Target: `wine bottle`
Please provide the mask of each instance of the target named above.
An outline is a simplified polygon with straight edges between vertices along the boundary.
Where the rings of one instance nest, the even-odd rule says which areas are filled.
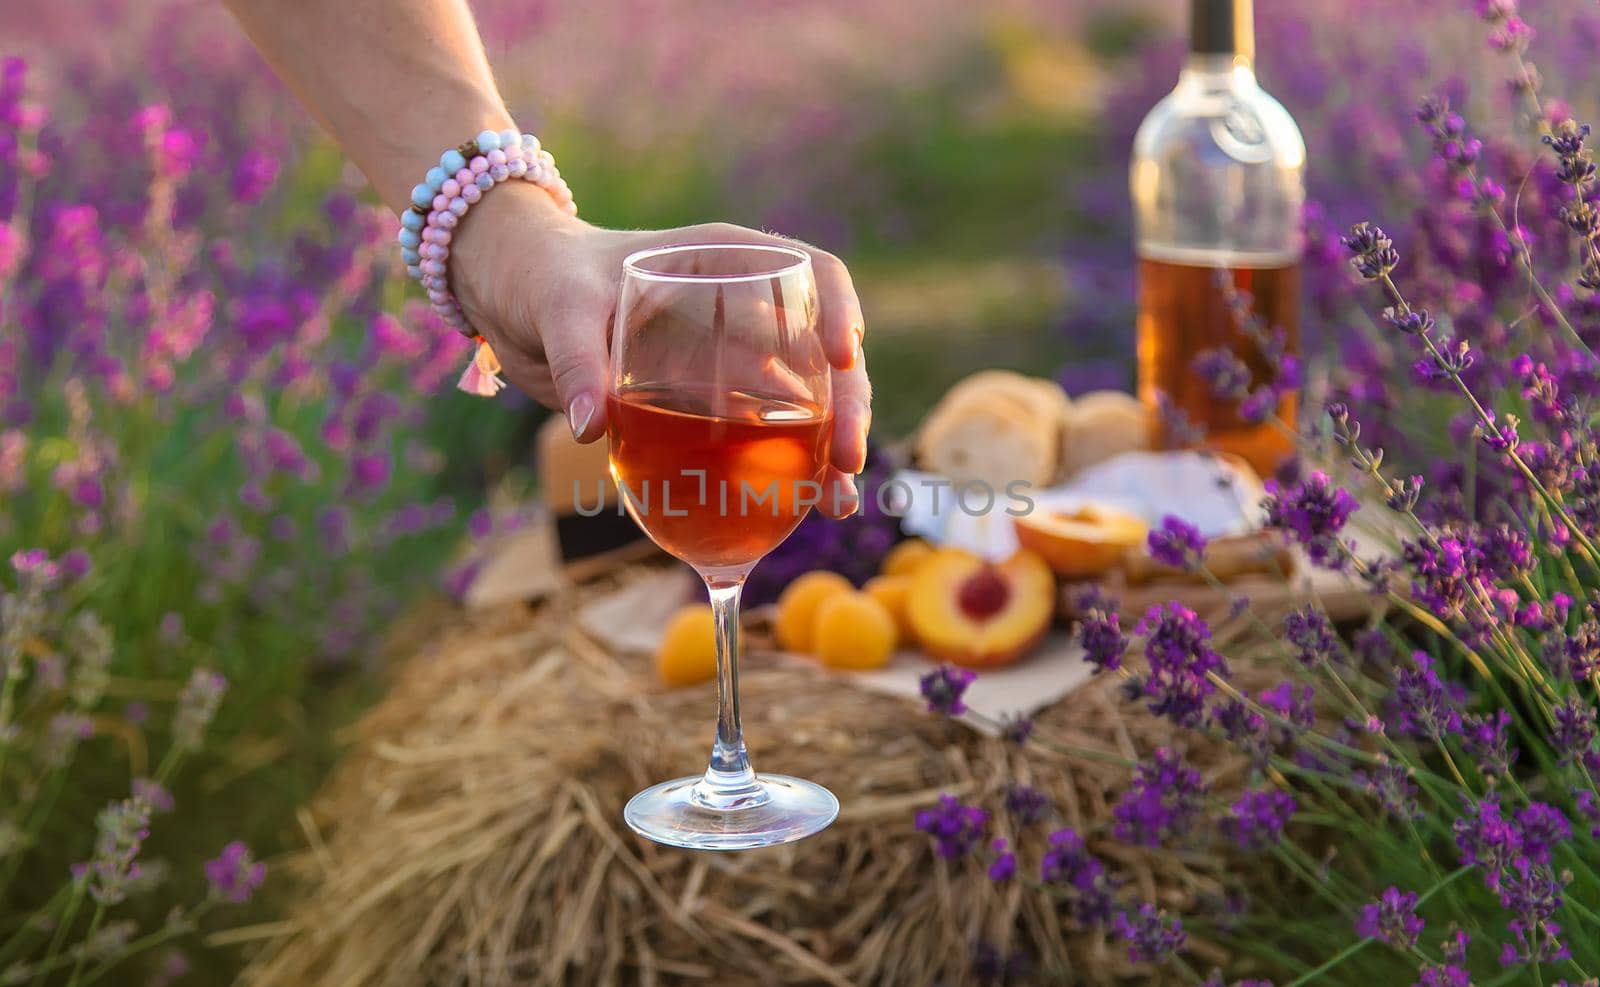
[[[1137,346],[1140,397],[1153,411],[1163,402],[1205,433],[1206,447],[1239,455],[1266,476],[1292,455],[1293,443],[1280,424],[1294,425],[1298,391],[1279,385],[1276,401],[1264,390],[1248,403],[1213,389],[1213,376],[1200,372],[1207,351],[1230,349],[1248,370],[1248,391],[1276,382],[1278,350],[1297,356],[1305,149],[1298,126],[1281,104],[1259,86],[1255,74],[1252,0],[1191,0],[1190,49],[1175,88],[1148,113],[1136,134],[1130,172],[1139,272]],[[1161,430],[1168,447],[1195,442],[1190,429],[1173,429],[1169,413]]]

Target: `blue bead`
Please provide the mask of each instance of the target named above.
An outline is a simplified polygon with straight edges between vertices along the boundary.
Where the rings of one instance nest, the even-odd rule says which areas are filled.
[[[421,235],[416,231],[408,229],[402,229],[397,238],[399,243],[402,248],[411,249],[415,249],[419,247],[422,242]]]
[[[407,265],[407,275],[413,279],[420,280],[422,273],[419,265]]]
[[[460,151],[452,148],[443,153],[440,159],[440,167],[451,176],[466,166],[466,160]]]
[[[499,132],[500,146],[501,149],[507,149],[516,146],[520,143],[520,134],[513,129],[507,129]]]
[[[418,184],[413,189],[411,195],[411,202],[419,208],[428,208],[431,204],[436,193],[426,184]]]
[[[403,228],[415,231],[420,231],[425,224],[425,217],[421,214],[409,209],[401,213],[400,221]]]
[[[449,176],[442,167],[436,166],[428,171],[425,177],[425,181],[436,193]]]
[[[476,185],[480,190],[487,191],[493,187],[495,183],[494,179],[487,172],[479,174],[476,178]]]
[[[420,253],[415,249],[403,247],[400,252],[403,261],[405,265],[410,266],[419,265],[421,261]]]
[[[501,147],[499,132],[486,130],[477,135],[476,140],[480,153],[486,154]]]

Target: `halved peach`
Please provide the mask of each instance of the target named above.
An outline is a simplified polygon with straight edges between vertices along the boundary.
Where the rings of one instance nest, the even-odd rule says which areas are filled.
[[[961,549],[941,548],[919,568],[913,580],[907,604],[908,619],[918,643],[931,656],[966,667],[981,668],[1009,665],[1033,647],[1049,629],[1054,609],[1055,581],[1047,564],[1034,552],[1022,550],[1003,563],[991,563]]]
[[[1127,551],[1143,543],[1148,533],[1148,526],[1141,518],[1115,510],[1090,505],[1067,511],[1043,510],[1014,518],[1014,526],[1018,541],[1022,547],[1038,554],[1054,572],[1066,578],[1077,579],[1100,575],[1118,565]]]

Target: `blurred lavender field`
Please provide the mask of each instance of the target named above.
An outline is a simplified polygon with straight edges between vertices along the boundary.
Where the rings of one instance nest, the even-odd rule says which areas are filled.
[[[181,686],[200,667],[230,681],[206,754],[195,754],[141,853],[170,860],[167,882],[134,895],[125,910],[143,924],[209,893],[201,862],[238,837],[266,856],[297,841],[292,813],[332,763],[332,734],[374,690],[378,643],[400,614],[452,576],[459,542],[515,521],[489,515],[486,490],[526,486],[528,437],[543,413],[514,398],[490,408],[449,388],[463,348],[409,293],[389,247],[395,222],[283,92],[216,4],[191,0],[20,2],[0,13],[0,557],[35,551],[0,577],[11,600],[38,591],[37,641],[91,611],[110,630],[110,685],[74,693],[95,666],[63,642],[0,653],[17,695],[0,723],[17,753],[0,765],[0,919],[18,928],[94,850],[97,812],[149,770],[149,748],[168,744]],[[1059,374],[1072,390],[1131,383],[1132,290],[1125,165],[1134,126],[1176,76],[1178,4],[1040,0],[991,3],[818,0],[802,4],[636,0],[496,2],[474,4],[512,108],[556,150],[591,222],[644,227],[723,219],[793,233],[848,259],[866,308],[881,437],[903,435],[948,383],[981,365]],[[1324,386],[1394,410],[1409,370],[1356,316],[1335,230],[1377,214],[1419,259],[1422,297],[1491,343],[1504,325],[1470,322],[1485,298],[1429,298],[1428,274],[1470,271],[1490,303],[1517,291],[1506,246],[1462,210],[1411,120],[1417,97],[1442,85],[1467,115],[1515,98],[1468,5],[1401,0],[1330,5],[1301,0],[1257,12],[1262,80],[1302,122],[1310,151],[1309,326]],[[1594,93],[1600,7],[1574,0],[1537,5],[1538,62],[1566,94]],[[73,757],[45,744],[64,715],[90,723]],[[1528,172],[1511,145],[1493,147],[1504,173]],[[1529,208],[1532,241],[1560,243],[1540,227],[1552,210]],[[59,677],[24,663],[42,650],[58,660]],[[1531,207],[1545,191],[1537,172],[1522,193]]]

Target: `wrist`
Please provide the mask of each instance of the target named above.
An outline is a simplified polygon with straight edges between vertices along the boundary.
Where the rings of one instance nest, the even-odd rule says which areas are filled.
[[[533,185],[513,182],[497,188],[466,216],[457,229],[453,241],[451,271],[452,289],[468,313],[482,315],[492,295],[493,286],[547,267],[558,258],[569,255],[575,239],[591,226],[560,208],[543,189]]]

